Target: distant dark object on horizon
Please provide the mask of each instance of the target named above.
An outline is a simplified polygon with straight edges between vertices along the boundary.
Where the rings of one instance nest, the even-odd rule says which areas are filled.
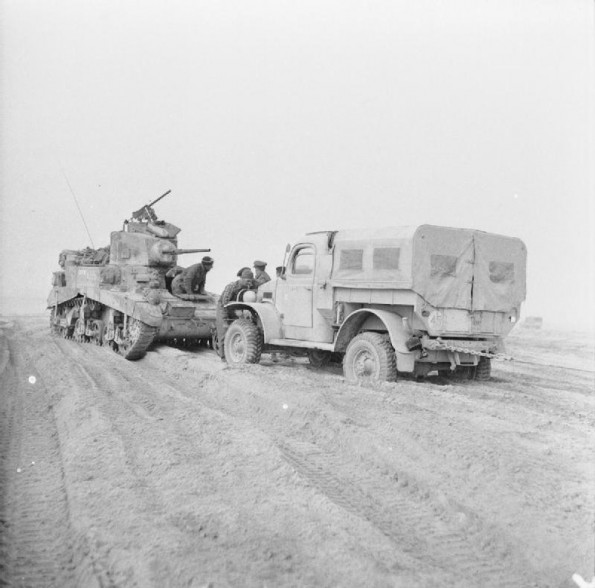
[[[521,325],[523,327],[533,329],[541,329],[543,325],[543,318],[536,316],[530,316],[525,318]]]

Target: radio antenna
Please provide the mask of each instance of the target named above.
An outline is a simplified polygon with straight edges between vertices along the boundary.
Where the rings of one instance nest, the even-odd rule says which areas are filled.
[[[69,188],[77,208],[85,228],[91,243],[94,250],[95,247],[90,233],[82,212],[80,207],[73,189],[66,174],[65,170],[61,167],[62,172]]]

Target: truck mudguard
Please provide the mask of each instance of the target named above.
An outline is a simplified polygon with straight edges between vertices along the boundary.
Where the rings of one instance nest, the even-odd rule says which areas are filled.
[[[264,343],[266,343],[272,339],[281,339],[283,335],[281,318],[275,307],[269,303],[259,303],[233,302],[225,306],[231,310],[249,310],[259,318],[262,324]]]
[[[407,349],[406,342],[409,338],[410,334],[403,323],[403,319],[399,314],[379,309],[364,308],[355,311],[350,315],[346,319],[341,326],[336,339],[335,346],[335,351],[344,351],[351,340],[359,331],[366,321],[372,317],[377,317],[381,321],[389,335],[393,347],[396,353],[398,370],[404,372],[410,372],[414,370],[415,354]]]

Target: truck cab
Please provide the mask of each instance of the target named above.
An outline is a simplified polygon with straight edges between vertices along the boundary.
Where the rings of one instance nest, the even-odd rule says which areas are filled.
[[[259,287],[256,303],[233,302],[229,310],[241,310],[245,329],[254,328],[255,356],[233,356],[231,347],[228,363],[258,362],[262,351],[283,349],[306,352],[313,363],[321,364],[333,357],[342,357],[345,374],[350,380],[395,380],[398,373],[410,373],[421,377],[435,370],[444,375],[456,372],[480,379],[489,379],[492,358],[504,355],[503,339],[519,319],[521,303],[525,298],[526,249],[519,239],[468,229],[422,225],[418,226],[319,232],[307,234],[290,249],[284,275]],[[231,328],[231,337],[242,338],[242,334]]]

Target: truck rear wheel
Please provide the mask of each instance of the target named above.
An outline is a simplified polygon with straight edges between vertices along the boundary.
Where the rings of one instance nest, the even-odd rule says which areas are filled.
[[[343,367],[345,378],[351,382],[361,383],[372,382],[395,381],[397,376],[396,356],[388,335],[372,332],[364,332],[353,338],[347,348],[343,361]]]
[[[491,360],[489,357],[481,356],[475,369],[475,379],[479,381],[486,381],[490,379],[491,375]]]
[[[259,363],[262,351],[262,336],[257,326],[250,319],[238,319],[230,325],[225,335],[224,344],[224,353],[227,363],[231,365],[238,365],[252,363]]]
[[[313,367],[320,368],[325,366],[329,364],[331,359],[331,353],[330,351],[315,349],[309,349],[307,354],[308,356],[309,362]]]

